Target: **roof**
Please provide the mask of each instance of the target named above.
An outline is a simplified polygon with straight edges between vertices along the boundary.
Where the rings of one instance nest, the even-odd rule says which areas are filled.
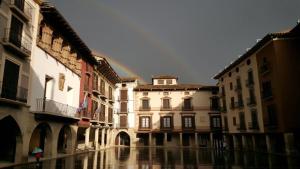
[[[83,57],[89,59],[94,62],[96,63],[96,61],[92,55],[92,52],[75,31],[70,25],[67,21],[60,13],[55,7],[48,2],[43,2],[41,5],[40,11],[42,14],[44,19],[50,23],[55,29],[60,31],[63,36],[69,41],[82,56]]]
[[[115,84],[120,82],[121,80],[121,78],[119,76],[110,65],[108,61],[107,62],[106,58],[95,54],[94,52],[93,55],[96,59],[98,63],[98,64],[97,68],[100,73],[107,79],[112,83]]]
[[[156,75],[151,77],[153,78],[151,79],[178,79],[178,77],[170,75]]]
[[[288,32],[274,33],[270,33],[268,34],[262,39],[257,43],[249,50],[240,57],[237,59],[235,61],[213,77],[214,79],[218,79],[233,68],[249,57],[266,44],[276,38],[287,38],[291,37],[300,36],[300,24],[298,23],[295,27]]]
[[[139,78],[133,77],[122,77],[121,80],[121,82],[134,82]]]
[[[177,91],[194,90],[212,90],[219,87],[215,86],[206,86],[198,84],[187,84],[169,85],[157,85],[147,84],[145,85],[139,85],[133,90],[138,91]]]

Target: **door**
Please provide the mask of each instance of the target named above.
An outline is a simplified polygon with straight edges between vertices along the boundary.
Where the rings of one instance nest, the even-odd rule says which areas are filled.
[[[6,59],[5,64],[3,79],[2,90],[1,97],[9,99],[16,100],[18,83],[19,73],[19,66],[16,64]]]

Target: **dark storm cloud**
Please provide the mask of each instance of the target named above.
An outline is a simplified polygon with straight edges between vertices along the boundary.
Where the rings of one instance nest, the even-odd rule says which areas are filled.
[[[227,65],[239,55],[244,53],[247,48],[251,47],[256,43],[256,39],[261,38],[267,33],[281,31],[295,26],[297,19],[300,18],[300,0],[294,0],[285,1],[279,0],[250,0],[246,1],[234,0],[184,0],[154,0],[150,1],[141,0],[52,0],[52,1],[91,49],[102,51],[130,68],[145,79],[150,79],[151,75],[160,74],[169,74],[178,75],[181,82],[212,84],[216,83],[210,78]]]

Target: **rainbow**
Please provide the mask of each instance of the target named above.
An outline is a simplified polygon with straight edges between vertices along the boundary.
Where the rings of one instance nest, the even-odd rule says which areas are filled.
[[[112,8],[100,3],[99,1],[95,0],[87,0],[92,3],[91,4],[91,5],[96,6],[103,12],[110,16],[114,19],[123,24],[124,24],[139,35],[148,42],[163,53],[165,57],[167,57],[173,60],[177,63],[178,66],[180,66],[181,70],[185,71],[184,73],[192,78],[196,81],[197,81],[198,77],[197,71],[191,66],[190,65],[185,58],[177,54],[176,50],[160,39],[153,34],[152,34],[142,27],[120,13]],[[130,74],[135,74],[127,67],[114,60],[113,61],[111,57],[109,59],[113,62],[115,61],[116,65],[114,66],[117,66],[124,71],[126,71]]]

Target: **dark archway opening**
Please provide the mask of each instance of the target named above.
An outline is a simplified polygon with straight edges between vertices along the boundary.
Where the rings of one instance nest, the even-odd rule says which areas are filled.
[[[1,136],[0,143],[0,161],[4,161],[13,162],[15,161],[16,149],[17,144],[22,142],[21,132],[19,127],[15,120],[10,116],[1,119],[0,122],[0,132]]]
[[[117,136],[115,140],[115,145],[130,146],[130,139],[129,135],[125,132],[120,132]]]
[[[50,155],[52,151],[51,152],[52,138],[52,133],[50,127],[47,123],[41,123],[35,128],[31,136],[30,142],[29,145],[29,150],[28,154],[31,155],[32,155],[32,151],[33,151],[35,147],[38,147],[42,149],[43,151],[44,156],[46,156]]]
[[[57,146],[57,152],[60,153],[69,153],[71,149],[72,143],[72,139],[71,130],[69,126],[63,126],[60,131],[59,134]]]

